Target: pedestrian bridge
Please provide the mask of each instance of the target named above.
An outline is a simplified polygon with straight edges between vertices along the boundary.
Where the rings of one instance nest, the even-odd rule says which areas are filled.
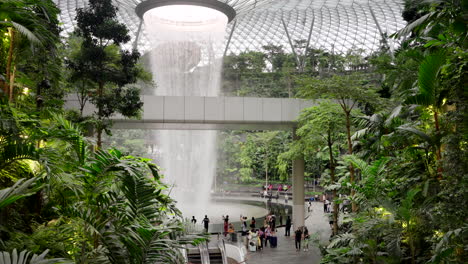
[[[128,129],[155,129],[184,130],[194,130],[205,129],[210,130],[225,129],[248,130],[288,130],[293,128],[295,124],[295,120],[302,109],[315,105],[315,102],[292,98],[265,98],[243,97],[208,97],[186,96],[157,96],[145,95],[141,97],[144,104],[141,119],[129,119],[116,114],[113,118],[114,122],[113,128]],[[79,104],[76,96],[69,96],[64,106],[69,109],[79,109]],[[83,112],[84,115],[90,115],[97,109],[88,102]]]

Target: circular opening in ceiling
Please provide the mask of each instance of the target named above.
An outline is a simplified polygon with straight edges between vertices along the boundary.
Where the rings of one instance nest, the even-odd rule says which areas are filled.
[[[184,21],[188,23],[202,23],[208,19],[210,19],[209,15],[211,15],[205,9],[208,9],[212,11],[216,10],[226,16],[229,22],[234,19],[236,12],[230,5],[221,2],[217,0],[146,0],[137,5],[135,11],[140,18],[143,19],[145,14],[150,11],[152,12],[163,7],[184,6],[200,7],[200,8],[204,7],[204,9],[200,9],[196,11],[193,9],[187,12],[179,13],[183,11],[174,11],[170,9],[171,13],[164,14],[161,10],[160,16],[158,13],[158,16],[169,21]]]
[[[223,13],[214,9],[209,8],[200,6],[186,5],[168,5],[170,6],[165,6],[154,8],[145,12],[143,16],[145,21],[153,21],[150,23],[164,24],[173,26],[192,27],[196,27],[215,24],[219,23],[226,24],[228,19],[226,15]]]

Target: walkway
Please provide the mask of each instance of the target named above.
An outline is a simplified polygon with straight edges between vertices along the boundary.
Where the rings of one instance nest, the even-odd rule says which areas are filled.
[[[302,109],[316,105],[315,101],[309,101],[293,98],[264,98],[242,97],[211,97],[189,96],[164,96],[142,95],[140,99],[144,102],[141,119],[137,120],[124,118],[120,115],[111,116],[114,122],[113,128],[130,129],[158,129],[181,130],[198,130],[202,129],[211,130],[227,129],[244,130],[290,130],[294,127],[297,117]],[[65,109],[80,109],[79,101],[73,93],[66,98]],[[83,110],[84,115],[90,115],[97,110],[92,104],[88,103]]]
[[[278,248],[266,248],[262,251],[256,252],[249,252],[247,262],[249,264],[276,264],[285,263],[290,264],[309,263],[314,264],[320,262],[321,256],[318,247],[311,242],[309,245],[309,251],[307,252],[301,251],[296,253],[294,239],[294,229],[291,227],[291,237],[284,237],[285,228],[278,228]],[[314,234],[320,237],[320,243],[325,244],[327,243],[331,233],[327,218],[323,212],[323,203],[319,202],[312,203],[312,211],[306,221],[306,225],[313,238]]]

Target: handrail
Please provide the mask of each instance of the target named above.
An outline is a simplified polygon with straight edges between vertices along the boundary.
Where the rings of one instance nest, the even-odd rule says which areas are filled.
[[[218,247],[220,251],[222,258],[222,260],[223,264],[228,264],[227,256],[226,254],[225,243],[224,239],[218,242]]]
[[[200,256],[202,264],[210,264],[209,254],[208,250],[208,246],[206,244],[202,243],[200,245],[199,243],[199,248]]]
[[[188,261],[188,247],[185,245],[183,245],[183,250],[182,248],[183,257],[186,264]]]

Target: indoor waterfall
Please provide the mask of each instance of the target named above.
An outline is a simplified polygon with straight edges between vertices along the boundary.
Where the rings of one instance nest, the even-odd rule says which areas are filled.
[[[152,48],[150,55],[151,70],[156,84],[155,94],[163,96],[218,96],[220,92],[220,86],[223,45],[228,18],[222,13],[206,7],[173,5],[155,8],[146,12],[144,16],[145,29],[151,38]],[[217,132],[205,130],[165,130],[154,133],[159,147],[159,159],[155,161],[163,168],[164,180],[172,189],[170,195],[178,201],[178,207],[186,217],[193,215],[201,217],[209,206],[210,194],[216,168],[216,144]]]

